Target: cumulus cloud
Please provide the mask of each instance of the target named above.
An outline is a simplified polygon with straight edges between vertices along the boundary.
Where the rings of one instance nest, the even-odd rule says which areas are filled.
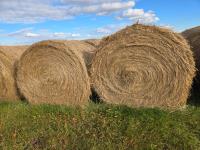
[[[0,22],[7,23],[36,23],[45,21],[50,20],[63,20],[72,19],[77,16],[87,14],[92,15],[91,18],[99,18],[95,16],[100,16],[109,15],[121,19],[123,24],[118,23],[97,28],[88,29],[80,30],[81,31],[74,30],[74,32],[67,33],[65,32],[53,32],[46,30],[42,30],[40,29],[36,30],[32,28],[27,28],[15,31],[16,32],[6,33],[7,31],[0,31],[0,37],[2,38],[15,39],[15,41],[22,41],[26,42],[31,43],[42,40],[51,39],[75,39],[92,38],[101,37],[110,34],[119,30],[124,27],[128,24],[139,21],[141,23],[153,23],[159,20],[155,12],[151,11],[145,11],[142,9],[135,9],[135,0],[0,0]]]
[[[111,13],[116,12],[122,11],[133,7],[136,3],[132,0],[112,0],[108,1],[104,0],[24,0],[1,0],[0,3],[0,21],[3,22],[14,23],[18,22],[21,23],[33,23],[48,20],[61,20],[70,19],[78,15],[88,13],[99,15],[106,15]]]
[[[24,0],[0,0],[0,22],[13,23],[35,23],[44,21],[49,20],[62,20],[71,19],[79,15],[84,14],[107,15],[115,13],[117,19],[128,19],[134,21],[138,21],[142,23],[152,23],[158,21],[159,19],[153,11],[148,11],[146,12],[142,9],[134,9],[135,4],[135,0],[78,0]]]
[[[69,8],[69,13],[76,15],[74,14],[89,13],[94,13],[98,15],[104,15],[114,12],[121,10],[124,10],[132,7],[136,4],[132,1],[127,1],[129,2],[114,2],[100,3],[92,5],[82,6],[75,6],[70,9]]]
[[[19,0],[11,0],[9,1],[5,0],[1,0],[0,3],[0,21],[2,22],[17,23],[15,22],[32,23],[50,19],[58,20],[63,19],[67,19],[73,17],[66,13],[65,14],[66,10],[60,6],[55,6],[51,5],[51,1],[49,0],[40,1],[38,0],[25,0],[27,1]]]
[[[118,19],[122,19],[126,18],[135,22],[150,24],[148,23],[154,23],[158,21],[159,19],[153,11],[148,11],[146,12],[142,9],[134,9],[130,8],[130,9],[123,11],[123,12],[118,18]]]

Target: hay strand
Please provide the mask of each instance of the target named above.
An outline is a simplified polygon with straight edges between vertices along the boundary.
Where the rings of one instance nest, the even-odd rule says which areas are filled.
[[[88,39],[83,41],[97,48],[99,45],[101,41],[100,39]]]

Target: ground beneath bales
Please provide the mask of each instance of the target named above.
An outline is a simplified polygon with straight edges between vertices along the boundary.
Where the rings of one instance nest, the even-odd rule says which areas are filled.
[[[169,149],[178,150],[183,149],[192,150],[196,150],[200,149],[200,107],[194,106],[189,106],[182,110],[173,111],[156,109],[136,109],[123,106],[117,106],[101,104],[91,104],[85,108],[73,108],[62,106],[43,105],[35,106],[23,103],[0,103],[0,149],[69,149],[73,150],[78,149],[84,150],[93,149],[97,150],[112,149],[153,149]]]

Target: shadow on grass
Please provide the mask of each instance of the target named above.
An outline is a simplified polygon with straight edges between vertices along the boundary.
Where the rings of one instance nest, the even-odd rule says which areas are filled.
[[[198,106],[199,108],[200,104],[200,87],[195,87],[193,84],[193,87],[190,93],[190,95],[187,102],[187,105],[196,106]],[[105,103],[103,101],[95,90],[94,88],[91,88],[92,95],[91,93],[90,97],[90,101],[93,103],[97,104],[101,104]]]
[[[199,87],[195,85],[193,85],[193,88],[192,88],[190,96],[187,103],[189,105],[196,106],[200,106],[200,87]]]

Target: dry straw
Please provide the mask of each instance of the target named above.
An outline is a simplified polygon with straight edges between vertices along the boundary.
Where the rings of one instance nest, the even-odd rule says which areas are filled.
[[[96,91],[103,100],[109,103],[120,104],[137,107],[141,106],[148,107],[180,107],[186,104],[193,77],[195,74],[195,65],[192,52],[183,37],[169,30],[153,26],[148,26],[137,24],[126,28],[110,36],[103,39],[93,60],[91,70],[91,78],[93,86]]]
[[[200,87],[200,71],[199,73],[200,67],[200,26],[198,27],[194,27],[196,28],[189,29],[183,32],[182,35],[187,39],[191,46],[194,53],[195,60],[197,69],[198,69],[197,75],[194,81],[194,85],[195,87],[193,88],[198,88],[199,91]]]
[[[87,39],[89,40],[84,40],[84,42],[92,46],[93,48],[94,49],[90,49],[88,52],[88,50],[84,52],[84,56],[86,65],[88,70],[88,74],[91,67],[92,59],[93,59],[97,49],[99,45],[101,40],[97,39]]]
[[[20,99],[18,95],[16,86],[14,76],[15,64],[16,62],[24,51],[26,50],[27,46],[0,46],[0,101],[3,100],[7,100],[11,101]]]
[[[85,64],[88,60],[83,58],[87,52],[93,51],[94,47],[82,41],[43,41],[32,45],[22,56],[19,62],[17,72],[17,84],[20,91],[23,95],[30,103],[37,104],[44,103],[55,104],[78,105],[84,105],[88,101],[90,93],[90,87],[89,78],[87,73],[87,69]]]
[[[83,41],[87,42],[86,43],[90,44],[95,47],[98,47],[101,41],[100,39],[88,39]]]

